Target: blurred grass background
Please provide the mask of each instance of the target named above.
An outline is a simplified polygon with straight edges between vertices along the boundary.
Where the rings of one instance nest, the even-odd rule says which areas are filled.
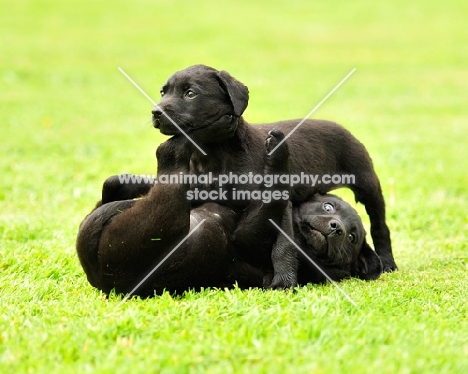
[[[466,307],[468,203],[466,162],[468,154],[467,93],[468,59],[466,18],[468,3],[458,0],[374,3],[362,0],[325,2],[291,1],[250,2],[246,1],[115,1],[108,3],[92,1],[0,0],[0,150],[1,154],[0,175],[0,280],[1,310],[0,369],[20,371],[128,371],[132,367],[142,371],[162,362],[164,372],[198,371],[203,372],[280,371],[290,367],[296,372],[341,372],[358,369],[362,372],[460,372],[467,368]],[[303,117],[355,66],[357,72],[312,115],[336,121],[348,128],[366,145],[373,159],[384,190],[395,255],[400,271],[369,284],[352,280],[342,283],[364,308],[363,314],[352,313],[333,288],[312,287],[301,290],[304,299],[286,294],[281,301],[271,293],[234,293],[228,322],[223,319],[223,291],[189,296],[176,304],[163,298],[126,304],[122,312],[104,323],[105,313],[117,308],[118,300],[102,301],[100,294],[88,285],[75,254],[74,243],[78,225],[99,198],[102,181],[109,175],[122,172],[153,174],[156,169],[154,150],[165,138],[152,128],[150,119],[151,105],[116,68],[121,67],[157,102],[161,85],[175,71],[200,62],[227,71],[249,87],[251,100],[244,116],[251,123]],[[208,322],[213,315],[198,314],[196,307],[183,316],[171,309],[196,302],[218,311],[221,324],[201,329],[202,342],[187,335],[175,346],[157,337],[180,333],[174,318]],[[255,326],[254,320],[270,332],[264,336],[237,340],[219,326]],[[246,318],[234,305],[250,302],[261,306],[265,319]],[[114,323],[116,327],[106,335],[93,330],[80,318],[96,325]],[[357,325],[364,330],[367,319],[370,333],[350,342]],[[294,334],[304,325],[319,334],[305,338]],[[280,308],[288,316],[270,320],[270,308]],[[246,354],[229,361],[233,345]],[[153,312],[159,326],[152,328],[149,313]],[[380,317],[388,313],[394,316],[390,324]],[[158,348],[157,354],[147,350],[152,344]],[[102,362],[112,356],[116,364]],[[140,321],[146,326],[141,330],[135,326]],[[308,313],[312,304],[317,317]],[[355,348],[337,350],[353,343]],[[311,353],[305,359],[299,352]],[[31,350],[39,352],[28,358]]]

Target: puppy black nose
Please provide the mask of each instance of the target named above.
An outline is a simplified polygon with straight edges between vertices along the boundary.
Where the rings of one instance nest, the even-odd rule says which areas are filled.
[[[342,235],[343,231],[342,227],[340,222],[336,220],[331,220],[329,223],[329,225],[331,232],[335,232],[338,236]]]
[[[153,108],[152,113],[154,117],[160,117],[162,115],[162,111],[160,107],[159,106],[155,106],[157,107]]]

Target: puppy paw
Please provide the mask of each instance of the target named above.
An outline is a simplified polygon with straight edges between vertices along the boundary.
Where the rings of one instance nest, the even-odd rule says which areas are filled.
[[[285,136],[284,135],[280,130],[276,129],[271,129],[273,130],[270,130],[267,137],[265,141],[265,146],[267,153],[269,153],[274,149],[275,149],[278,144],[283,140]]]
[[[295,275],[291,274],[276,274],[273,278],[271,284],[266,288],[271,289],[287,289],[296,287],[298,283],[297,282],[297,278]]]
[[[273,129],[269,132],[265,142],[265,147],[268,155],[267,162],[264,172],[268,174],[272,173],[273,174],[279,173],[288,174],[289,170],[289,149],[288,144],[284,141],[285,137],[283,133],[277,129]]]
[[[380,258],[382,262],[383,268],[383,272],[392,272],[398,270],[398,268],[392,256],[380,256]]]

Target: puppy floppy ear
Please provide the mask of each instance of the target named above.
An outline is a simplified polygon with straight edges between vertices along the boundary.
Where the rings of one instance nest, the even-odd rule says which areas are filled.
[[[238,81],[225,71],[219,71],[217,76],[223,89],[227,92],[229,96],[234,109],[234,112],[236,116],[240,117],[245,110],[248,104],[249,96],[248,88],[245,85]]]
[[[374,280],[378,278],[381,274],[383,270],[382,262],[380,258],[365,241],[364,241],[359,254],[356,260],[352,263],[351,270],[351,276],[366,280]]]

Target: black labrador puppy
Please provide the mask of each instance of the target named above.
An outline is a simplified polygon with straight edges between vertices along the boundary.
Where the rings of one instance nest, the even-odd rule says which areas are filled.
[[[299,284],[324,282],[326,277],[316,268],[315,263],[333,280],[340,280],[349,276],[353,276],[368,280],[377,279],[383,270],[380,258],[371,248],[366,241],[366,233],[360,217],[352,206],[338,197],[330,194],[323,195],[315,194],[311,200],[302,204],[293,210],[293,225],[295,241],[303,251],[299,251]],[[314,260],[315,265],[308,259]]]
[[[141,184],[128,184],[118,192],[110,185],[115,200],[99,204],[80,225],[77,241],[77,252],[90,284],[108,294],[113,289],[118,293],[128,293],[144,297],[159,294],[164,290],[179,293],[191,288],[212,287],[230,287],[236,282],[241,288],[254,287],[265,287],[271,284],[273,273],[268,251],[263,255],[263,264],[255,266],[243,260],[232,239],[232,234],[242,215],[229,207],[214,203],[207,203],[193,208],[185,196],[190,186],[182,184],[157,184],[145,187],[151,189],[143,198],[128,200],[141,195]],[[257,220],[262,221],[274,217],[291,238],[295,235],[296,241],[317,264],[335,281],[354,275],[363,279],[377,279],[382,270],[380,259],[365,242],[365,233],[358,215],[347,203],[332,195],[323,196],[315,195],[311,201],[301,205],[292,212],[291,204],[286,201],[273,201],[255,212]],[[160,145],[157,152],[159,174],[188,173],[192,151],[186,139],[177,135]],[[287,146],[285,142],[266,162],[265,173],[287,172]],[[300,283],[321,282],[326,278],[304,256],[299,269]],[[283,137],[282,133],[271,131],[266,142],[266,150],[271,150]],[[280,235],[273,246],[273,253],[281,252],[281,247],[290,246],[289,240]],[[188,233],[203,221],[202,225],[186,240]],[[110,195],[107,191],[109,184],[105,182],[102,195]],[[252,235],[263,235],[253,227]],[[290,220],[294,216],[294,231]]]
[[[133,294],[148,296],[167,290],[174,292],[181,292],[189,288],[224,286],[233,278],[243,287],[263,285],[263,275],[272,272],[271,255],[273,246],[258,248],[254,255],[249,257],[250,263],[243,261],[243,255],[236,250],[232,236],[241,219],[269,223],[270,218],[281,226],[288,200],[274,200],[268,204],[262,204],[261,209],[250,212],[255,218],[224,205],[209,203],[193,207],[187,198],[188,184],[155,184],[147,187],[150,191],[140,199],[131,199],[140,195],[141,189],[140,185],[122,185],[119,194],[107,180],[103,189],[103,199],[80,225],[76,246],[78,255],[90,283],[97,288],[107,293],[114,289],[119,293],[128,293],[175,248],[174,252]],[[157,151],[158,175],[177,175],[190,172],[190,165],[193,148],[184,136],[174,136],[159,146]],[[288,173],[288,148],[285,142],[279,150],[266,160],[264,173]],[[267,148],[272,149],[284,137],[283,133],[272,131],[266,141]],[[251,236],[268,237],[269,233],[260,231],[263,227],[251,225]],[[295,255],[286,266],[298,269]],[[273,191],[284,187],[277,184],[270,187]],[[188,234],[203,221],[202,225],[187,238]],[[110,188],[115,201],[109,201]],[[279,251],[287,246],[278,246]]]
[[[153,125],[166,135],[180,135],[182,129],[202,150],[194,149],[190,159],[190,172],[204,174],[211,172],[216,175],[262,173],[268,157],[263,145],[266,134],[275,127],[287,135],[301,120],[287,120],[265,125],[251,126],[242,117],[249,98],[247,87],[227,73],[202,65],[195,65],[172,75],[161,89],[162,99],[153,110]],[[397,270],[392,252],[390,234],[385,217],[385,205],[379,180],[374,170],[372,162],[364,146],[348,131],[338,124],[322,120],[307,120],[287,138],[290,155],[290,172],[294,175],[309,174],[321,177],[317,183],[301,184],[292,187],[290,199],[295,207],[307,201],[317,193],[324,194],[338,187],[348,187],[353,190],[356,200],[364,204],[371,221],[371,234],[376,251],[382,260],[384,271]],[[276,236],[275,229],[257,221],[246,219],[238,224],[234,237],[236,247],[244,249],[246,255],[255,253],[258,248],[270,248]],[[275,269],[274,286],[292,286],[295,278],[287,274],[295,269],[273,260]],[[239,210],[250,211],[259,209],[257,201],[231,200],[217,202]],[[345,175],[354,177],[347,180],[338,177],[337,183],[329,183],[322,176]],[[193,187],[216,190],[220,187],[216,182]],[[263,236],[252,236],[252,225],[259,225]],[[253,191],[261,188],[257,183],[242,187]],[[289,261],[292,255],[286,250],[280,254]],[[234,185],[224,186],[229,192],[240,186]]]

